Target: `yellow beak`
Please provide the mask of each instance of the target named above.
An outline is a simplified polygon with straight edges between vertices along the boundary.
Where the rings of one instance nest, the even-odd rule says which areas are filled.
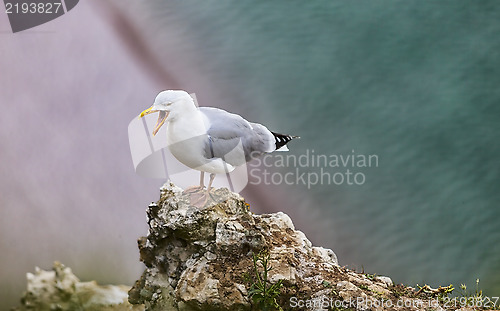
[[[158,132],[161,127],[165,122],[168,116],[169,112],[161,110],[153,110],[152,107],[149,108],[141,112],[140,117],[141,118],[147,115],[154,113],[159,112],[159,116],[157,122],[153,131],[152,134],[155,136]]]
[[[140,118],[141,118],[145,116],[146,115],[153,113],[158,112],[158,110],[152,110],[152,106],[147,109],[141,112],[139,119]]]

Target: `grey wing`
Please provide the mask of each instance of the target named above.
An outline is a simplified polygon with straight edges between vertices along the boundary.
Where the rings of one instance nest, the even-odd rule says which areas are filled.
[[[207,107],[200,107],[200,110],[206,118],[208,139],[205,145],[205,156],[208,158],[222,158],[228,163],[235,166],[241,165],[249,161],[254,157],[262,155],[264,153],[273,151],[274,141],[274,137],[270,131],[265,127],[259,124],[249,122],[238,115],[230,113],[220,109]]]

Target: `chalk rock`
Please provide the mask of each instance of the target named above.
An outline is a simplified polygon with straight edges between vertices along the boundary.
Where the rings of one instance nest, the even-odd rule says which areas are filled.
[[[184,195],[181,189],[168,182],[161,189],[161,196],[159,201],[150,205],[147,211],[149,230],[147,237],[139,239],[140,258],[146,266],[146,270],[130,291],[129,301],[134,304],[144,304],[147,310],[251,310],[252,303],[248,296],[248,290],[251,285],[248,279],[254,274],[253,255],[265,250],[269,255],[269,266],[273,267],[269,274],[270,285],[281,280],[285,286],[297,288],[307,287],[311,293],[316,288],[325,289],[321,282],[338,269],[337,258],[333,251],[318,247],[314,247],[302,232],[296,230],[289,216],[281,212],[271,214],[253,215],[242,197],[223,188],[212,191],[210,201],[202,208],[190,205],[188,195]],[[286,303],[293,293],[284,290],[279,299]]]
[[[121,311],[130,310],[137,311],[144,310],[144,306],[133,306],[127,300],[130,287],[121,285],[98,285],[95,281],[87,282],[81,282],[72,272],[70,268],[66,267],[59,262],[55,262],[52,271],[47,271],[37,268],[34,273],[27,273],[27,290],[24,294],[21,300],[21,306],[12,310],[22,311],[26,310],[49,311],[59,310],[60,311],[80,310],[93,311]]]

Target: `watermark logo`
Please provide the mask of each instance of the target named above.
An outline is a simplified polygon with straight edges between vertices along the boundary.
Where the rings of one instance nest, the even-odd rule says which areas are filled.
[[[350,297],[346,299],[335,299],[330,297],[322,296],[314,298],[304,299],[293,296],[289,299],[289,308],[301,310],[307,309],[322,310],[351,310],[396,309],[415,309],[419,310],[442,309],[459,309],[463,308],[472,309],[496,309],[498,306],[499,297],[489,297],[485,296],[471,297],[451,297],[422,299],[412,298],[400,298],[393,300],[382,297],[370,297],[368,296]]]
[[[72,9],[78,4],[79,0],[4,0],[5,12],[8,16],[12,31],[14,33],[26,30],[40,25],[46,23],[59,17],[70,11]]]
[[[379,167],[379,157],[375,154],[363,154],[357,153],[352,149],[350,153],[342,154],[317,154],[314,149],[311,150],[307,149],[304,154],[285,153],[276,153],[268,154],[249,163],[250,184],[263,184],[268,185],[273,184],[300,185],[304,186],[308,189],[316,185],[339,186],[343,185],[350,186],[360,186],[366,183],[367,177],[364,170],[368,168]],[[272,168],[286,168],[286,172],[273,171]]]

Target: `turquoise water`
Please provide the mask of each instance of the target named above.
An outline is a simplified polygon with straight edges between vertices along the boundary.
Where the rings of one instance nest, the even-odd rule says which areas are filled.
[[[481,287],[491,296],[500,295],[500,227],[499,190],[500,72],[500,3],[496,1],[304,1],[245,2],[206,1],[195,6],[180,2],[174,4],[157,1],[151,4],[151,15],[158,27],[177,27],[182,35],[192,42],[200,61],[197,65],[213,85],[227,92],[238,112],[252,119],[303,138],[291,144],[292,153],[299,155],[313,150],[317,155],[377,154],[379,166],[355,168],[367,178],[363,185],[316,185],[308,189],[304,185],[282,186],[298,197],[305,195],[308,199],[298,200],[297,209],[306,210],[313,221],[300,226],[316,243],[330,247],[336,251],[342,264],[374,273],[390,275],[397,283],[442,285],[466,283],[472,286],[479,277]],[[286,166],[275,171],[287,172]]]

